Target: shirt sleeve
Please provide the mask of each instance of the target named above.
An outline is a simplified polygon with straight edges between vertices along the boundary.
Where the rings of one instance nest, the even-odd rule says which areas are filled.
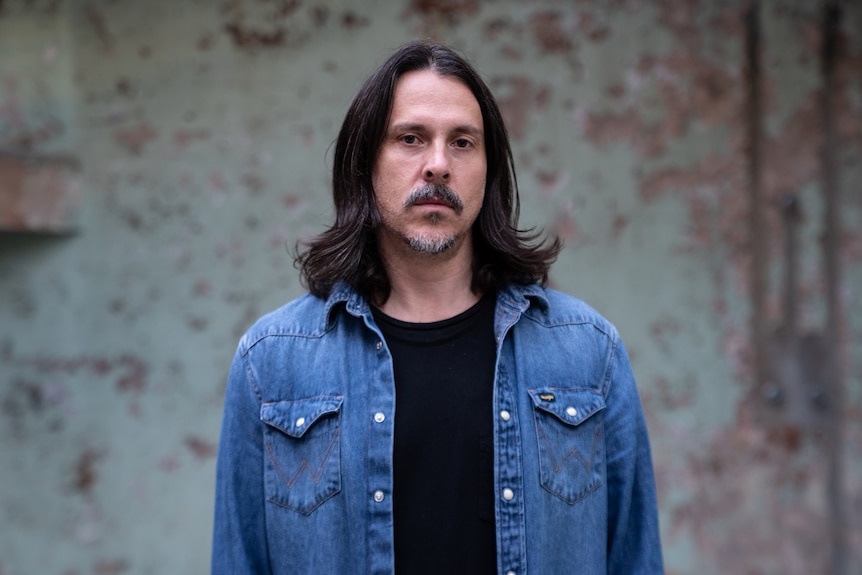
[[[263,465],[263,430],[260,418],[260,401],[258,389],[251,380],[247,356],[238,351],[233,361],[227,383],[223,418],[216,469],[216,489],[211,566],[211,575],[265,575],[271,572],[269,563],[266,534]]]
[[[606,420],[608,503],[608,575],[662,574],[663,570],[654,475],[647,429],[641,402],[625,348],[617,335],[607,382],[607,407]]]

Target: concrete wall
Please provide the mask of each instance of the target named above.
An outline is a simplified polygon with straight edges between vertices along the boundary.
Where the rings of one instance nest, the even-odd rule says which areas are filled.
[[[315,0],[0,0],[0,152],[27,159],[70,157],[78,168],[80,206],[64,232],[0,234],[0,574],[194,574],[208,572],[215,454],[226,371],[239,336],[256,317],[302,292],[289,252],[296,240],[317,233],[330,219],[328,173],[335,134],[352,94],[381,59],[405,40],[430,37],[450,43],[472,59],[496,92],[512,135],[523,200],[523,221],[561,235],[568,245],[551,275],[554,286],[585,298],[618,325],[631,352],[652,433],[668,573],[804,574],[862,570],[862,396],[862,193],[862,6],[846,1],[831,39],[837,40],[830,74],[823,75],[823,9],[808,0],[762,2],[754,28],[743,3],[673,0],[584,2],[489,0]],[[787,229],[794,231],[795,303],[784,306]],[[841,235],[830,241],[836,220],[824,225],[828,205],[836,206]],[[792,195],[802,207],[797,218],[780,203]],[[745,46],[754,45],[761,65],[753,67]]]

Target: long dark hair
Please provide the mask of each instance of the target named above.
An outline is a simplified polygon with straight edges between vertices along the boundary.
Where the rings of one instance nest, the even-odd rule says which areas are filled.
[[[487,168],[486,187],[482,209],[473,227],[474,261],[472,288],[476,294],[498,289],[508,282],[520,284],[547,283],[549,268],[563,247],[558,237],[546,242],[539,231],[518,229],[520,202],[512,154],[505,125],[495,100],[488,87],[469,63],[446,46],[421,42],[405,44],[385,61],[364,84],[349,107],[336,142],[332,176],[333,196],[336,214],[335,223],[316,238],[298,248],[295,263],[309,292],[325,298],[337,282],[345,281],[371,301],[381,304],[389,297],[390,285],[376,245],[375,229],[380,220],[372,185],[372,170],[388,124],[396,85],[402,75],[409,72],[430,69],[439,75],[457,78],[469,88],[478,102],[483,118]]]

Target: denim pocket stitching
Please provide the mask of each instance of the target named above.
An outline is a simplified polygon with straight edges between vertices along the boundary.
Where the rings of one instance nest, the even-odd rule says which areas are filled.
[[[576,458],[588,473],[591,471],[595,456],[598,443],[602,437],[602,425],[598,423],[593,438],[589,459],[585,458],[579,449],[574,447],[567,452],[562,459],[558,463],[554,451],[553,446],[539,426],[537,426],[537,432],[541,438],[545,441],[551,460],[553,471],[558,474],[572,458]]]
[[[596,392],[590,389],[570,390],[549,388],[529,391],[533,402],[534,421],[539,449],[540,481],[544,489],[561,500],[573,505],[581,501],[601,486],[604,481],[599,467],[603,460],[602,446],[603,436],[602,418],[595,418],[605,407],[603,399],[593,396]],[[587,476],[578,478],[565,471],[574,458]],[[546,393],[555,395],[553,401],[557,401],[556,395],[571,396],[567,400],[551,406],[540,397]],[[577,417],[567,415],[562,409],[563,404],[567,406],[579,403]],[[585,445],[571,445],[585,432],[592,436],[590,440],[583,436],[581,442],[590,441],[588,451]],[[556,435],[561,435],[555,443],[547,432],[557,426]],[[580,402],[575,401],[581,393],[591,394]],[[558,455],[557,450],[561,448],[566,451]]]
[[[272,448],[270,440],[265,442],[266,448],[271,458],[274,467],[277,473],[284,483],[289,487],[293,487],[298,479],[302,474],[305,469],[311,477],[315,484],[319,484],[321,478],[323,474],[323,470],[331,455],[332,450],[337,444],[340,437],[340,428],[336,427],[333,437],[322,457],[316,472],[312,470],[307,459],[303,458],[297,470],[293,475],[289,477],[280,464]]]
[[[341,491],[340,433],[341,397],[333,398],[318,397],[269,404],[265,413],[261,412],[261,419],[265,426],[263,442],[268,457],[267,474],[272,474],[267,482],[267,500],[275,504],[308,516],[322,504]],[[302,430],[285,430],[285,422],[296,415],[297,408],[311,420],[302,425]],[[304,490],[302,479],[308,474]]]

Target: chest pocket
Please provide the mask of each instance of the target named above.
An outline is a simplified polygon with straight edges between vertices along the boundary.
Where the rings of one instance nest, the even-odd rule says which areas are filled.
[[[577,503],[603,484],[605,470],[605,446],[601,412],[605,407],[604,398],[598,390],[583,388],[549,388],[529,390],[532,401],[539,451],[541,483],[543,488],[569,504]]]
[[[294,510],[308,516],[325,501],[341,491],[340,446],[340,421],[342,396],[321,396],[312,398],[266,403],[261,406],[260,419],[264,423],[265,471],[265,487],[267,499],[274,503]]]

